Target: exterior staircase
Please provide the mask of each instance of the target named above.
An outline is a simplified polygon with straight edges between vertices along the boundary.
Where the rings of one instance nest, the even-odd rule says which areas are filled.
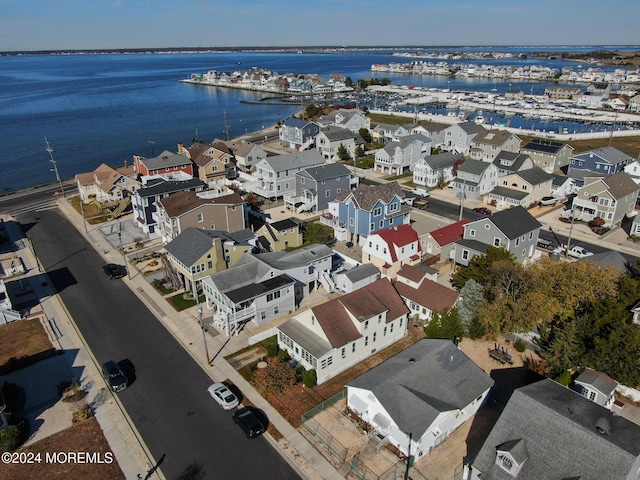
[[[131,203],[130,198],[131,197],[127,197],[122,200],[121,200],[113,211],[111,211],[111,219],[114,219],[119,217],[130,204]]]
[[[329,273],[325,271],[322,271],[319,278],[321,283],[325,289],[328,293],[333,293],[335,290],[335,284],[331,278]]]
[[[10,309],[0,308],[0,325],[6,324],[18,320],[22,318],[20,312]]]
[[[162,260],[164,274],[174,286],[174,290],[175,289],[185,288],[181,277],[175,269],[169,260],[168,260],[164,254],[161,258]]]

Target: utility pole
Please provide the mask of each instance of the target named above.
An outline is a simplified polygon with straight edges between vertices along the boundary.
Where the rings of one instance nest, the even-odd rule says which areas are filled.
[[[223,112],[225,128],[226,136],[226,140],[229,141],[229,126],[227,120],[226,109],[223,108]]]
[[[211,362],[209,353],[208,349],[208,345],[206,339],[206,329],[203,323],[202,318],[203,309],[202,311],[202,305],[198,303],[198,322],[202,331],[203,340],[205,351],[207,361],[207,365],[209,365],[210,367]]]
[[[65,198],[65,193],[63,184],[60,177],[55,158],[53,154],[53,149],[49,144],[47,137],[45,135],[46,149],[50,155],[50,161],[53,165],[53,169],[55,173],[57,181],[58,181],[63,198],[64,196]]]

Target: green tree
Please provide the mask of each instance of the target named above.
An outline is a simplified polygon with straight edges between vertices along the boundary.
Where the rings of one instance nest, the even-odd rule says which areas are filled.
[[[358,133],[366,143],[371,143],[372,141],[372,136],[370,132],[367,128],[361,128]]]
[[[354,86],[354,83],[350,76],[347,76],[345,80],[345,85],[350,88]]]
[[[355,154],[357,158],[362,157],[365,155],[365,151],[363,147],[360,145],[358,145],[355,149]]]
[[[456,307],[454,307],[442,314],[434,313],[432,318],[425,328],[425,333],[428,338],[439,338],[448,339],[454,342],[456,342],[463,338],[465,331]]]
[[[338,146],[337,154],[340,159],[340,160],[345,161],[351,159],[351,156],[349,152],[346,147],[342,144],[340,144],[339,148]]]
[[[454,287],[459,290],[463,287],[467,280],[473,279],[485,287],[489,286],[491,279],[491,275],[490,268],[492,264],[500,260],[506,260],[515,263],[516,257],[504,248],[500,248],[489,246],[485,255],[477,255],[473,257],[467,266],[462,266],[451,276],[451,282]]]
[[[484,297],[484,289],[482,285],[473,279],[469,279],[460,290],[460,299],[457,306],[459,316],[463,325],[468,333],[474,321],[478,316],[478,312],[485,302]]]
[[[317,383],[317,378],[316,371],[313,369],[309,370],[307,370],[304,375],[303,385],[308,388],[313,388]]]

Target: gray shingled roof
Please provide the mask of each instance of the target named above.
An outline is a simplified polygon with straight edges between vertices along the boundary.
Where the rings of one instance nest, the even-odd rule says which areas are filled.
[[[613,147],[608,146],[597,149],[595,149],[580,153],[572,156],[573,159],[590,158],[594,155],[598,157],[603,161],[610,164],[617,164],[623,161],[633,159],[629,155]]]
[[[496,157],[493,162],[499,169],[505,170],[513,172],[517,172],[521,167],[526,160],[530,159],[529,155],[512,152],[501,150]]]
[[[281,251],[279,252],[270,252],[258,254],[254,256],[257,260],[263,262],[273,268],[284,270],[305,266],[322,258],[333,255],[333,251],[325,245],[321,244],[314,244],[288,252]]]
[[[339,193],[336,197],[336,201],[340,202],[344,202],[348,197],[352,195],[355,202],[360,208],[367,211],[371,211],[380,200],[388,204],[396,195],[401,198],[405,196],[398,182],[395,181],[383,184],[371,185],[361,183],[354,191],[346,190]]]
[[[640,427],[549,379],[545,379],[514,391],[498,420],[472,463],[473,467],[479,471],[483,480],[510,480],[514,478],[496,464],[496,448],[506,442],[521,439],[526,441],[527,456],[516,480],[562,479],[577,478],[584,480],[623,479],[636,472],[631,470],[640,453]],[[596,426],[606,426],[606,435],[599,433]]]
[[[249,241],[255,238],[255,234],[250,229],[246,229],[235,232],[213,231],[207,231],[193,227],[189,227],[178,235],[170,242],[165,246],[165,250],[185,265],[191,266],[213,247],[213,238],[221,238],[222,242],[229,241],[241,245],[249,245]]]
[[[156,170],[170,167],[179,166],[192,163],[190,159],[184,154],[173,153],[166,150],[157,157],[145,159],[141,159],[141,162],[150,170]]]
[[[474,137],[473,141],[476,142],[491,145],[502,145],[509,140],[512,134],[506,130],[493,129],[482,132],[480,132]]]
[[[603,181],[608,187],[609,192],[616,200],[624,197],[634,192],[637,193],[640,188],[633,180],[629,174],[624,171],[620,171],[620,172],[604,178]]]
[[[492,387],[494,381],[449,340],[431,339],[423,339],[353,380],[348,386],[370,390],[393,419],[400,429],[406,432],[412,431],[420,438],[440,413],[465,407],[475,399]]]
[[[472,159],[466,159],[458,168],[458,172],[464,172],[476,175],[482,174],[491,164],[487,162],[484,162],[480,160]]]
[[[430,155],[423,157],[426,163],[435,171],[445,168],[453,167],[457,161],[465,162],[465,157],[461,154],[457,154],[450,152],[446,152],[434,155]]]
[[[628,259],[618,252],[614,250],[595,254],[578,260],[578,262],[596,264],[603,267],[611,267],[621,272],[627,272],[632,265]]]
[[[351,269],[340,273],[344,273],[348,279],[354,283],[369,277],[376,275],[380,273],[379,269],[374,265],[370,263],[365,263],[352,268]]]
[[[321,128],[320,133],[324,134],[329,140],[333,141],[345,139],[354,138],[354,133],[348,129],[340,127],[332,126]]]
[[[324,339],[302,324],[294,317],[285,322],[277,327],[277,328],[290,338],[295,340],[295,342],[316,358],[320,358],[334,348]]]
[[[538,167],[533,168],[529,169],[518,172],[517,175],[532,185],[538,185],[550,181],[554,177]]]
[[[307,124],[311,123],[313,123],[308,120],[301,119],[294,117],[290,117],[284,121],[284,125],[288,126],[286,127],[304,128]]]
[[[263,160],[270,165],[274,172],[279,172],[298,168],[302,169],[318,165],[324,164],[325,160],[317,150],[314,149],[269,157]]]
[[[459,126],[465,133],[470,134],[476,134],[480,132],[485,131],[486,129],[480,125],[475,123],[476,122],[468,121],[466,122],[462,122],[455,125]]]
[[[348,177],[350,173],[349,169],[344,165],[340,163],[330,163],[322,165],[308,168],[296,174],[310,177],[317,181],[327,180],[339,177]]]
[[[542,226],[527,210],[520,206],[511,208],[494,213],[492,216],[486,219],[491,222],[505,234],[510,239],[514,239],[530,232]]]
[[[520,201],[527,197],[530,193],[521,190],[508,188],[503,186],[496,186],[491,190],[490,195],[494,195],[512,199]]]
[[[576,383],[581,383],[593,386],[597,390],[607,396],[611,395],[617,387],[618,383],[607,375],[601,372],[592,369],[586,368],[575,380]]]

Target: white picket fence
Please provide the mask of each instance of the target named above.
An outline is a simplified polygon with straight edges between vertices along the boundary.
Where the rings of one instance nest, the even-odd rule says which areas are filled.
[[[273,336],[277,334],[277,327],[273,327],[269,329],[253,336],[249,337],[248,342],[250,346],[255,344],[265,339]]]

